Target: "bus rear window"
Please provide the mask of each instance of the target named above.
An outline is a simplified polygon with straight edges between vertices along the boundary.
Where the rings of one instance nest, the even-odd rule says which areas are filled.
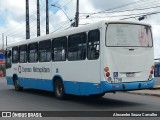
[[[122,47],[151,47],[153,46],[151,30],[149,26],[145,25],[129,24],[109,24],[107,28],[106,37],[106,45],[108,46],[117,47],[115,46]]]

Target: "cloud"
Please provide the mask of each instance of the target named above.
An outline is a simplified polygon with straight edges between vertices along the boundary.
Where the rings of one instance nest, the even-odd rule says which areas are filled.
[[[9,36],[8,37],[8,42],[11,43],[17,41],[18,38],[22,39],[21,36],[23,35],[21,35],[25,29],[25,0],[0,0],[0,6],[1,10],[0,12],[6,15],[8,17],[5,17],[5,24],[4,26],[0,28],[1,29],[0,32],[1,33],[5,32],[5,35]],[[30,8],[32,12],[35,7],[34,6],[34,4],[30,4]],[[4,17],[4,16],[5,15],[1,16]],[[31,0],[34,1],[36,0]],[[3,28],[3,32],[2,30]]]
[[[93,6],[95,9],[101,10],[105,10],[114,8],[118,6],[123,5],[129,2],[127,1],[129,0],[117,0],[119,1],[115,0],[89,0],[89,1]]]

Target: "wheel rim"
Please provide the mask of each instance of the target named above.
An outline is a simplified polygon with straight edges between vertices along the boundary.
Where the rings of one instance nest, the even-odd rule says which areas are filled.
[[[57,84],[57,90],[56,88],[57,94],[58,96],[62,96],[63,91],[63,87],[59,84],[58,86]]]
[[[19,87],[19,82],[16,78],[15,83],[15,88],[18,89]]]

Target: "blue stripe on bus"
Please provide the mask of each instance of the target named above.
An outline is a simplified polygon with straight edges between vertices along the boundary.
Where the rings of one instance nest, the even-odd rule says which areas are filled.
[[[25,88],[31,88],[44,90],[49,91],[53,91],[53,84],[51,80],[46,80],[38,79],[24,78],[18,78],[19,81],[21,86]],[[13,82],[12,77],[6,77],[7,81],[8,86],[9,85],[13,85]]]
[[[98,94],[106,92],[123,91],[134,90],[145,89],[149,89],[154,87],[154,79],[152,79],[152,80],[144,82],[138,82],[124,83],[108,84],[107,82],[103,81],[102,82],[98,84],[93,83],[81,82],[63,81],[64,83],[65,92],[66,94],[81,95],[85,95]],[[22,87],[27,88],[31,88],[44,90],[49,91],[53,91],[53,85],[52,80],[33,79],[27,78],[19,78],[20,84]],[[13,81],[11,77],[7,77],[7,84],[9,85],[13,85]]]

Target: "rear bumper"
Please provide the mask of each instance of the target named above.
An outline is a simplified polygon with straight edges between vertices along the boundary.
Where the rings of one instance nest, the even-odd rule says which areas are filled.
[[[104,92],[108,92],[123,91],[128,91],[137,90],[146,89],[150,89],[154,87],[154,81],[155,83],[154,79],[154,77],[152,80],[143,82],[144,81],[140,82],[132,82],[128,83],[130,82],[126,83],[122,83],[108,84],[108,83],[104,81],[105,82],[101,82],[102,90]]]

